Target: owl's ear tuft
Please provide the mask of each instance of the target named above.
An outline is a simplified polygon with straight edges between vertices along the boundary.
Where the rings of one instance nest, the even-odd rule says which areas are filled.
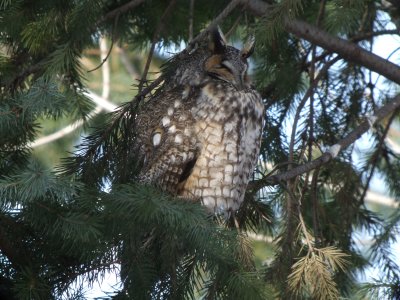
[[[255,45],[255,38],[254,36],[250,36],[244,46],[242,50],[241,51],[241,56],[246,59],[252,55],[254,51]]]
[[[225,51],[226,43],[225,37],[219,27],[214,27],[210,30],[209,35],[209,48],[212,53],[216,54],[220,54],[224,52]]]

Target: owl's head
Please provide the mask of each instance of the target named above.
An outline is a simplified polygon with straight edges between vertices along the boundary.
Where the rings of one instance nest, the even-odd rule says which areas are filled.
[[[197,43],[194,49],[184,51],[173,57],[167,65],[166,72],[166,86],[170,88],[180,85],[198,86],[210,80],[219,80],[230,83],[239,90],[245,89],[250,87],[250,82],[247,74],[248,64],[247,59],[252,53],[254,49],[254,38],[250,38],[241,50],[228,46],[222,33],[218,28],[214,28],[209,33],[207,38]]]
[[[250,87],[250,81],[247,74],[248,65],[247,58],[254,52],[254,38],[250,38],[241,51],[231,46],[228,46],[222,33],[219,29],[215,28],[210,33],[208,47],[211,55],[204,61],[204,71],[213,78],[228,82],[235,86],[239,90],[241,90]]]

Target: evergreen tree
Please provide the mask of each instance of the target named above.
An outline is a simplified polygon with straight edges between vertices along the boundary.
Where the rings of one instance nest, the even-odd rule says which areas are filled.
[[[400,68],[388,60],[372,53],[372,47],[381,35],[397,36],[400,8],[396,1],[360,0],[272,0],[192,1],[176,0],[71,0],[0,0],[0,299],[84,299],[83,282],[94,283],[111,270],[119,273],[123,286],[109,298],[118,299],[336,299],[342,297],[362,298],[371,295],[388,299],[400,299],[400,263],[393,258],[389,247],[398,237],[400,214],[397,204],[383,217],[365,203],[374,178],[377,174],[385,183],[389,197],[400,199],[400,171],[398,138],[400,99],[397,86],[400,82]],[[158,89],[167,73],[153,75],[151,66],[159,64],[161,49],[183,44],[192,45],[212,27],[218,24],[233,43],[242,40],[246,35],[254,35],[257,43],[252,69],[257,89],[265,100],[266,116],[259,164],[240,210],[228,220],[215,216],[208,216],[200,204],[182,201],[149,186],[139,185],[134,179],[140,166],[131,150],[135,148],[133,121],[138,105]],[[124,96],[124,103],[114,112],[100,115],[93,121],[69,158],[51,168],[32,150],[42,127],[52,121],[87,122],[96,110],[87,90],[96,69],[106,68],[115,48],[126,46],[129,53],[147,53],[136,63],[142,73],[135,90]],[[252,239],[252,233],[273,237],[274,256],[261,266],[255,263]],[[104,36],[111,42],[100,63],[89,72],[83,63]],[[363,284],[356,277],[371,264],[382,270],[380,278]],[[358,249],[356,234],[361,231],[375,236],[367,254]],[[358,149],[354,142],[365,133],[369,136],[370,149]],[[72,150],[68,143],[58,145],[64,153]],[[383,76],[386,84],[376,84]]]

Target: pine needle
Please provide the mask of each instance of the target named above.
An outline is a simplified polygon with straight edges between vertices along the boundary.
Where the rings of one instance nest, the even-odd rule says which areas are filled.
[[[334,274],[338,271],[343,271],[347,265],[347,261],[344,258],[348,256],[338,249],[332,246],[331,247],[319,248],[313,248],[314,251],[310,251],[304,256],[299,259],[292,267],[292,271],[288,278],[288,282],[289,288],[295,296],[300,296],[306,293],[316,299],[339,299],[339,291],[334,279]]]

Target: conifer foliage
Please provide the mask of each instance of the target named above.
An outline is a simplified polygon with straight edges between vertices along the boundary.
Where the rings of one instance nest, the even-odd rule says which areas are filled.
[[[400,82],[400,67],[371,52],[380,36],[397,36],[400,7],[396,1],[360,0],[234,0],[230,1],[180,0],[73,0],[0,0],[0,299],[83,299],[86,286],[102,280],[107,273],[116,272],[122,284],[109,297],[114,299],[338,299],[342,297],[392,299],[400,298],[400,262],[394,257],[390,247],[399,237],[400,212],[397,202],[400,198],[399,121],[400,99],[397,86]],[[134,121],[136,111],[151,94],[157,93],[168,71],[149,82],[149,65],[158,51],[174,45],[194,47],[198,39],[205,36],[208,29],[218,24],[232,42],[238,42],[253,34],[257,44],[251,70],[257,89],[265,100],[266,116],[259,163],[242,207],[229,219],[208,215],[200,204],[177,199],[152,187],[138,184],[134,179],[140,167],[135,151]],[[98,68],[109,59],[113,45],[127,45],[130,52],[146,52],[141,79],[117,110],[98,119],[95,127],[90,128],[77,143],[76,149],[59,165],[49,168],[36,156],[32,146],[48,120],[86,121],[93,114],[94,104],[88,96],[88,70],[82,65],[88,51],[97,47],[99,37],[108,37],[111,49]],[[394,201],[386,214],[380,214],[366,201],[378,177],[384,183],[386,196]],[[270,237],[274,241],[263,248],[273,247],[273,255],[261,265],[254,263],[253,234]],[[370,264],[381,270],[378,278],[363,282],[359,276]],[[358,240],[361,231],[372,238],[368,249],[361,249]],[[356,145],[357,139],[364,134],[369,138],[367,150]],[[163,70],[173,70],[174,59],[170,59]]]

